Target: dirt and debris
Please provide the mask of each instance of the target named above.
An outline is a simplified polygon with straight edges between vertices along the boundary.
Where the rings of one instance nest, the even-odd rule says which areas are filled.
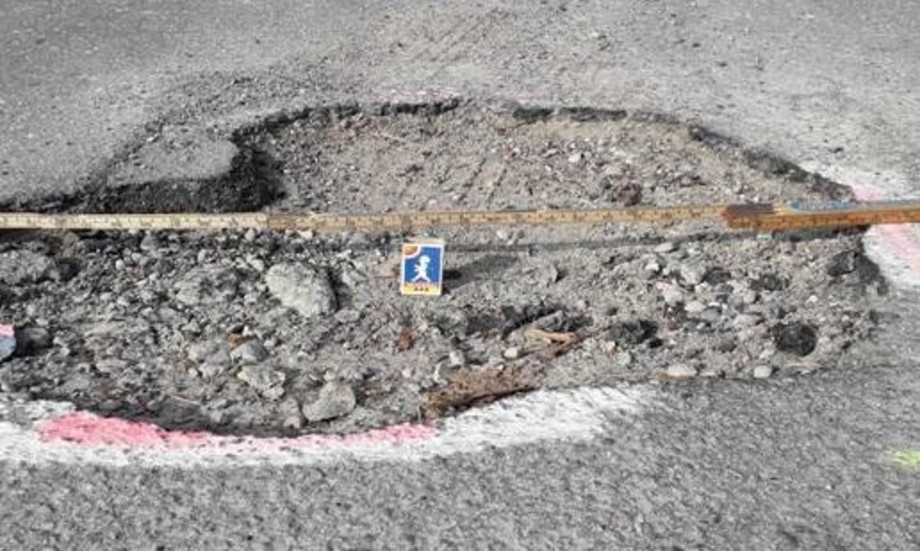
[[[397,283],[399,245],[409,236],[394,234],[315,235],[309,232],[16,233],[0,240],[0,318],[15,324],[24,344],[0,366],[1,386],[37,397],[66,399],[91,410],[151,421],[173,428],[203,428],[228,433],[283,434],[356,430],[441,415],[525,390],[603,384],[623,380],[774,377],[859,364],[887,295],[884,279],[863,252],[859,230],[781,235],[732,233],[698,223],[661,228],[643,226],[455,228],[435,233],[447,243],[444,297],[401,297]],[[236,151],[230,173],[201,181],[94,186],[81,196],[49,201],[56,209],[126,211],[270,209],[279,212],[371,212],[420,209],[591,207],[849,199],[846,189],[762,152],[747,151],[702,129],[648,114],[584,109],[532,109],[453,100],[434,105],[318,108],[276,116],[231,135]]]
[[[426,413],[429,418],[436,418],[457,409],[466,409],[473,406],[489,403],[506,396],[539,388],[539,379],[535,373],[518,366],[499,365],[483,369],[466,369],[455,373],[448,377],[448,381],[429,392]]]

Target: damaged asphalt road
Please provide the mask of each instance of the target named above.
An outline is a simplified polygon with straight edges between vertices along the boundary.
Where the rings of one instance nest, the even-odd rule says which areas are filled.
[[[0,366],[0,386],[38,399],[68,400],[89,411],[151,422],[168,428],[242,434],[343,433],[441,417],[487,399],[535,388],[555,389],[667,378],[764,378],[874,364],[871,339],[895,305],[876,265],[864,255],[860,229],[757,237],[689,221],[664,230],[640,224],[442,229],[436,235],[448,243],[446,295],[433,300],[404,298],[396,290],[397,250],[408,235],[365,233],[317,235],[312,232],[189,232],[25,234],[0,246],[0,281],[8,285],[0,316],[26,331],[43,332],[47,343]],[[456,98],[443,103],[319,107],[233,132],[238,151],[226,173],[199,180],[122,180],[118,175],[155,162],[160,140],[142,140],[137,153],[111,166],[104,183],[62,200],[60,209],[95,212],[245,211],[263,207],[275,212],[372,212],[430,208],[479,209],[704,204],[830,200],[852,197],[847,187],[658,115],[618,111],[506,108]]]
[[[917,7],[880,2],[871,11],[809,2],[680,4],[489,2],[484,5],[402,2],[334,5],[276,1],[254,7],[201,1],[154,9],[92,2],[52,7],[33,4],[2,8],[0,78],[0,197],[5,204],[30,204],[38,198],[66,197],[87,186],[107,209],[124,207],[123,196],[109,193],[108,180],[180,183],[223,175],[240,151],[220,137],[276,112],[318,105],[413,101],[452,96],[673,114],[738,139],[745,147],[764,148],[845,185],[867,185],[891,197],[917,195],[919,129],[916,113],[920,48],[912,29]],[[500,547],[752,548],[916,548],[920,475],[895,458],[920,444],[912,291],[895,287],[887,295],[898,315],[886,318],[873,365],[840,366],[820,374],[776,376],[766,380],[653,383],[654,404],[626,422],[613,422],[588,443],[546,442],[412,462],[325,464],[202,471],[3,463],[2,547],[287,547],[378,548]],[[822,259],[821,277],[859,279],[854,247]],[[777,338],[791,349],[811,347],[809,334]],[[584,151],[571,151],[560,158],[564,168],[585,161]],[[237,380],[261,381],[272,394],[278,385],[254,372]],[[131,200],[157,200],[155,185]],[[870,246],[870,255],[886,270],[892,267]],[[251,359],[263,352],[251,347],[236,354]],[[239,205],[262,205],[265,197],[249,197]],[[279,149],[297,147],[279,135]]]

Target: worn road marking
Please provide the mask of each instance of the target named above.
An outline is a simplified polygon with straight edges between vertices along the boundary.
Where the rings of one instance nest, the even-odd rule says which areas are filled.
[[[558,391],[540,391],[516,397],[428,425],[402,425],[350,435],[308,435],[290,438],[265,438],[222,436],[204,432],[168,431],[149,424],[104,418],[90,413],[61,410],[59,406],[48,408],[39,403],[34,406],[51,411],[37,419],[31,429],[9,421],[0,421],[0,460],[36,464],[60,463],[111,466],[166,466],[178,468],[224,468],[237,466],[310,464],[351,459],[377,461],[413,461],[462,453],[475,453],[488,448],[515,446],[550,440],[589,440],[601,433],[611,416],[637,415],[652,402],[653,389],[646,386],[622,386],[613,388]]]
[[[871,256],[881,267],[885,276],[900,286],[909,287],[920,287],[920,234],[916,226],[904,225],[882,225],[871,227],[864,238],[867,249]],[[885,193],[879,188],[863,184],[856,184],[851,187],[859,201],[879,201],[885,197]]]

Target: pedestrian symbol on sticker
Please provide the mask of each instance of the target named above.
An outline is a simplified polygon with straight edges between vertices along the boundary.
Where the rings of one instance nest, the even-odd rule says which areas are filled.
[[[440,241],[423,241],[403,244],[402,249],[400,292],[405,295],[438,295],[442,294],[444,243]]]

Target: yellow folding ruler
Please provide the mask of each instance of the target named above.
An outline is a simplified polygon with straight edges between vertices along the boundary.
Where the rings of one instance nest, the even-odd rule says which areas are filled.
[[[341,231],[422,230],[439,227],[457,226],[466,227],[492,225],[589,225],[642,223],[669,225],[690,221],[722,222],[730,228],[777,231],[800,229],[911,223],[920,222],[920,200],[901,201],[762,204],[731,204],[631,207],[586,209],[426,211],[367,214],[314,214],[233,213],[213,214],[204,213],[132,214],[49,214],[25,212],[0,212],[0,229],[119,230],[209,230],[232,229]]]

